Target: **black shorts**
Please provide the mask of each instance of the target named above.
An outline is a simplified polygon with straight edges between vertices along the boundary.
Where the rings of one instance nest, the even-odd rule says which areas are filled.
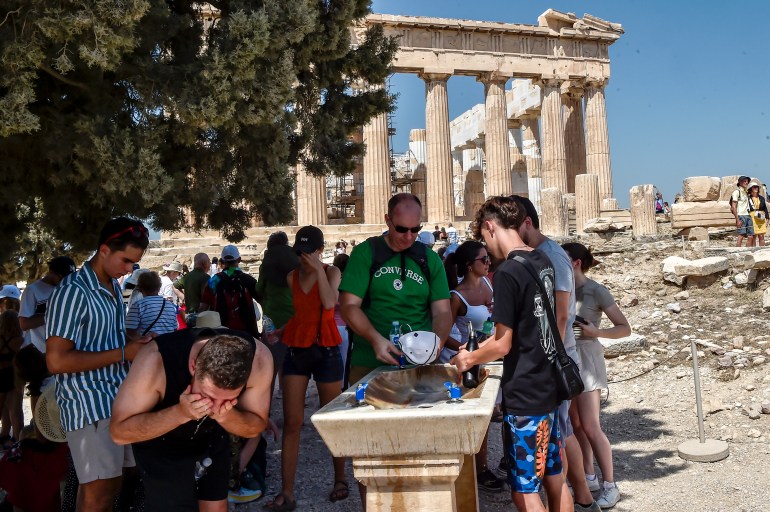
[[[289,348],[283,363],[283,376],[299,375],[311,378],[320,383],[330,383],[342,380],[344,371],[339,346],[329,347],[324,347],[316,345],[306,348]]]
[[[45,355],[41,352],[33,345],[28,345],[20,350],[16,355],[14,359],[14,366],[18,377],[23,381],[28,383],[29,390],[29,394],[34,397],[40,396],[43,382],[50,374],[47,369]]]
[[[13,365],[8,367],[0,370],[0,393],[7,393],[13,390],[15,386],[15,377]]]
[[[134,455],[142,480],[145,493],[145,512],[182,512],[198,510],[198,500],[211,501],[226,500],[228,495],[228,483],[230,475],[230,436],[222,430],[213,434],[205,450],[195,455],[188,455],[165,450],[155,445],[148,446],[134,445]],[[195,479],[196,463],[207,457],[212,458],[212,463],[200,480],[196,483]]]

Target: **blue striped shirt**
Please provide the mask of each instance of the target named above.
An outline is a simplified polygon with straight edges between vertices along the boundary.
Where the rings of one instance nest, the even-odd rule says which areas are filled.
[[[125,312],[120,287],[117,280],[113,279],[114,296],[100,284],[90,262],[86,262],[80,270],[66,277],[55,290],[49,302],[46,317],[46,337],[57,336],[74,342],[76,350],[87,352],[107,351],[125,346]],[[127,366],[118,362],[102,368],[82,372],[56,374],[56,396],[60,411],[61,421],[65,431],[72,431],[111,417],[111,408],[119,387],[125,378],[128,370]]]

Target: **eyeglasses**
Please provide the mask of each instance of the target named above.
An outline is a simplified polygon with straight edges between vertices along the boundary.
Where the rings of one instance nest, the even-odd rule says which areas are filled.
[[[108,237],[103,243],[106,244],[112,240],[117,238],[127,233],[131,233],[134,238],[144,238],[148,237],[148,232],[147,228],[142,225],[137,226],[132,226],[114,234]]]
[[[485,264],[489,264],[491,263],[491,259],[488,255],[486,256],[477,258],[473,260],[474,264],[476,261],[481,261]]]
[[[421,225],[414,227],[407,227],[394,224],[394,229],[399,233],[403,233],[410,232],[414,234],[416,234],[420,232],[422,228],[422,225]]]

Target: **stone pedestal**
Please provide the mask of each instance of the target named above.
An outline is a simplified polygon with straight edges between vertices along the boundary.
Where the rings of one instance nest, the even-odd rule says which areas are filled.
[[[600,206],[598,182],[598,176],[591,174],[581,174],[576,176],[575,182],[576,208],[576,231],[581,234],[585,225],[589,219],[598,218],[600,215]]]
[[[655,216],[655,198],[653,185],[641,185],[630,188],[630,200],[633,234],[635,237],[647,235],[653,235],[657,234],[657,224]]]
[[[306,173],[302,165],[298,163],[296,167],[297,177],[296,193],[297,197],[297,220],[298,226],[314,225],[319,226],[327,223],[326,186],[325,177],[315,177]]]
[[[486,160],[486,182],[487,196],[511,195],[512,191],[512,184],[510,176],[511,169],[507,115],[507,104],[505,94],[506,77],[500,77],[495,74],[487,74],[479,78],[485,86],[485,138]]]
[[[540,226],[541,230],[545,235],[561,237],[568,235],[568,213],[567,206],[562,193],[559,189],[552,187],[550,188],[543,188],[541,192],[541,203],[542,213],[540,216]]]
[[[391,183],[387,117],[387,113],[382,113],[371,120],[363,129],[363,142],[367,145],[364,157],[364,224],[379,224],[384,222],[384,216],[387,212],[387,203],[391,195]]]
[[[590,82],[585,89],[585,121],[586,157],[587,173],[599,175],[599,184],[601,199],[613,197],[613,189],[609,148],[609,139],[606,115],[606,102],[604,90],[605,82]]]
[[[562,194],[568,192],[567,180],[566,157],[564,141],[564,126],[562,118],[562,101],[560,88],[561,80],[543,80],[543,100],[541,113],[542,119],[542,157],[541,174],[544,188],[558,188]]]
[[[427,210],[429,222],[438,224],[454,221],[454,201],[452,191],[452,164],[447,93],[447,81],[450,75],[426,73],[421,75],[426,85],[426,135],[427,157]]]
[[[586,173],[586,153],[585,138],[583,114],[582,89],[573,88],[563,97],[564,105],[565,140],[565,148],[567,175],[567,192],[576,192],[575,180],[577,175]]]

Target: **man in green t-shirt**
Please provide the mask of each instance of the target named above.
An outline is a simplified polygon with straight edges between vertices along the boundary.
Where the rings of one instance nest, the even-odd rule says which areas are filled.
[[[412,258],[400,255],[415,245],[421,226],[422,208],[419,199],[412,194],[400,193],[390,199],[385,220],[389,230],[381,237],[394,254],[370,276],[374,254],[370,241],[356,245],[352,253],[339,288],[342,317],[354,333],[349,382],[354,383],[382,364],[397,365],[400,351],[388,338],[394,320],[399,322],[403,332],[410,330],[422,330],[435,332],[443,344],[449,335],[452,323],[447,279],[440,257],[430,249],[426,249],[428,276],[423,272],[419,263]]]
[[[175,288],[184,292],[184,301],[187,314],[198,313],[202,292],[210,277],[208,273],[211,266],[210,260],[207,254],[203,253],[199,253],[194,256],[193,263],[194,269],[190,272],[179,279],[173,284]]]

